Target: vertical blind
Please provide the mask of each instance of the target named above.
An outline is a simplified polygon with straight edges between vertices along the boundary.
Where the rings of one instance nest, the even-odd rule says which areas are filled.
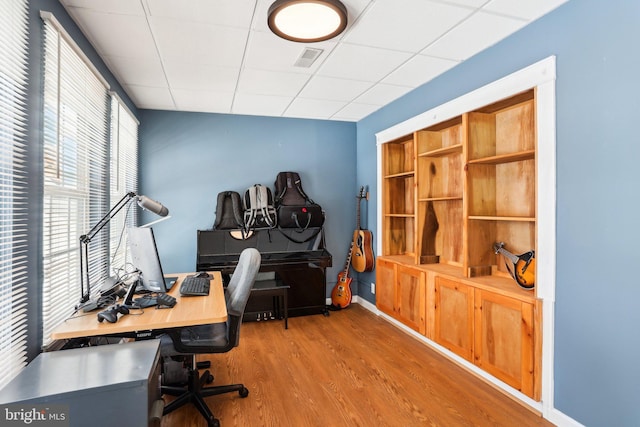
[[[116,94],[112,94],[111,111],[111,149],[110,162],[111,180],[110,195],[111,205],[113,205],[128,193],[138,191],[137,178],[138,150],[138,122]],[[125,228],[137,224],[137,209],[129,209],[133,204],[129,204],[126,212],[113,217],[109,224],[110,228],[110,275],[121,277],[126,267],[126,239]]]
[[[25,109],[27,77],[27,0],[0,0],[0,362],[0,384],[5,384],[16,375],[26,365],[27,349],[26,297],[28,280],[26,263],[27,253],[27,201],[26,148],[25,132],[26,124],[26,113]]]
[[[43,346],[49,343],[52,329],[73,313],[74,307],[81,300],[80,271],[80,236],[87,233],[109,210],[109,135],[110,101],[108,86],[60,25],[51,14],[41,12],[44,23],[44,119],[43,140],[44,160],[43,245]],[[91,293],[95,295],[103,283],[108,266],[109,234],[101,231],[89,244],[88,268]]]

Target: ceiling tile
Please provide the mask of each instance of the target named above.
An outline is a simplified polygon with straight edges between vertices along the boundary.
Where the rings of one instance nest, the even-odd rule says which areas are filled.
[[[144,16],[124,15],[96,12],[87,9],[73,8],[74,19],[81,21],[80,27],[100,55],[104,55],[128,57],[157,58],[154,41],[150,34],[146,20]],[[119,31],[113,31],[116,27]]]
[[[339,101],[350,101],[357,97],[373,85],[372,83],[352,80],[348,80],[321,76],[316,76],[311,79],[300,93],[301,97],[306,98],[332,100]]]
[[[411,87],[391,85],[387,84],[377,84],[355,100],[357,103],[374,105],[383,106],[407,93],[413,89]]]
[[[447,0],[448,3],[451,3],[459,5],[466,6],[476,9],[482,8],[481,7],[485,4],[486,4],[488,0]]]
[[[126,85],[124,88],[128,94],[136,104],[137,108],[148,109],[175,110],[177,109],[170,92],[167,88],[151,87],[139,85]]]
[[[237,93],[235,96],[231,112],[235,114],[259,115],[268,116],[281,116],[293,99],[293,97],[272,96]]]
[[[348,14],[348,24],[347,29],[349,29],[349,25],[361,18],[361,15],[367,8],[372,6],[377,0],[343,0],[343,4],[344,4],[347,10]]]
[[[490,12],[498,13],[530,20],[534,20],[556,8],[569,0],[538,0],[534,1],[526,0],[491,0],[483,9]]]
[[[322,65],[318,71],[319,75],[355,80],[359,80],[371,82],[376,82],[380,80],[408,59],[412,55],[408,53],[362,46],[358,46],[344,43],[340,45],[336,48]]]
[[[381,108],[379,105],[375,105],[356,103],[350,103],[331,117],[331,119],[353,121],[357,121],[365,117]]]
[[[250,69],[246,69],[241,72],[238,88],[239,93],[245,93],[261,95],[292,96],[296,96],[308,80],[310,76],[302,74],[278,72]]]
[[[499,41],[524,26],[526,22],[520,19],[510,18],[489,13],[483,12],[478,12],[465,21],[427,48],[422,51],[422,54],[461,61],[465,60]]]
[[[258,0],[256,5],[256,9],[254,15],[254,19],[252,23],[252,29],[263,32],[270,32],[267,22],[268,8],[273,4],[275,0]]]
[[[78,8],[113,14],[122,14],[144,16],[145,14],[141,2],[128,0],[111,0],[107,1],[101,0],[59,0],[66,8]]]
[[[182,60],[194,64],[201,63],[222,66],[240,66],[242,60],[248,34],[248,30],[221,26],[210,25],[185,21],[180,21],[164,18],[154,18],[150,21],[154,37],[157,43],[160,54],[165,58],[173,60]]]
[[[122,84],[126,84],[159,87],[167,87],[167,81],[162,67],[158,58],[123,57],[117,56],[103,56],[103,58],[109,68],[118,78]]]
[[[150,16],[155,17],[162,17],[180,20],[245,28],[249,29],[255,5],[255,0],[197,0],[181,1],[176,8],[176,0],[146,0],[150,12]]]
[[[191,90],[173,89],[172,92],[177,108],[182,111],[226,113],[230,110],[233,99],[233,92],[223,92],[200,90]]]
[[[321,100],[300,98],[296,98],[287,109],[286,112],[287,116],[306,118],[319,118],[328,119],[346,104],[343,102],[337,101]]]
[[[458,64],[460,61],[456,61],[422,55],[416,55],[382,80],[382,83],[417,87],[429,81],[442,73]]]
[[[378,0],[365,13],[364,19],[356,23],[353,28],[345,38],[346,42],[350,43],[416,53],[438,38],[442,34],[471,14],[474,10],[465,7],[423,0],[404,0],[400,2],[396,0]]]
[[[234,67],[220,67],[207,64],[191,64],[179,61],[166,61],[165,68],[169,85],[173,89],[182,89],[222,91],[232,92],[236,85],[238,78],[239,70]]]
[[[314,72],[326,58],[329,52],[335,47],[336,43],[330,41],[319,43],[307,44],[296,43],[282,39],[269,32],[261,32],[255,31],[250,36],[244,61],[244,66],[250,68],[310,74]],[[318,57],[312,66],[308,68],[297,67],[293,65],[301,55],[306,47],[323,50],[322,54]]]

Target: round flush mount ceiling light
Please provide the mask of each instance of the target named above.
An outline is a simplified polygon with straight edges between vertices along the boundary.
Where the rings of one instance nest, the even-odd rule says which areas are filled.
[[[277,0],[270,7],[268,13],[268,26],[278,36],[294,42],[317,42],[330,39],[338,35],[347,27],[347,9],[339,0]]]

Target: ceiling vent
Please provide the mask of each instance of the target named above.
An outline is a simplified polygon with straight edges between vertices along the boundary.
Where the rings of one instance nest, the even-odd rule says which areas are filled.
[[[309,68],[317,59],[322,53],[324,49],[305,48],[294,64],[295,67]]]

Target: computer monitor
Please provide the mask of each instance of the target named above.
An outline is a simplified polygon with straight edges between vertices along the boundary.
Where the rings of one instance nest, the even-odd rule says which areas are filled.
[[[141,289],[151,292],[166,292],[175,280],[175,278],[165,278],[162,269],[152,228],[148,227],[130,227],[127,229],[128,237],[128,242],[133,266],[140,272],[140,285],[137,290]]]

